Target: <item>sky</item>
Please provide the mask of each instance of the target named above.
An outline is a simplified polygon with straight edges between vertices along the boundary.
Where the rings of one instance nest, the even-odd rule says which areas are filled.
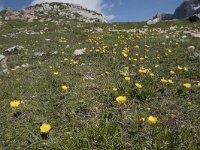
[[[78,4],[89,9],[91,9],[101,13],[105,15],[109,18],[111,22],[132,22],[145,21],[152,18],[157,12],[173,13],[174,11],[184,0],[0,0],[0,10],[1,10],[8,7],[16,10],[20,10],[28,6],[33,5],[38,3],[49,2],[62,2]]]

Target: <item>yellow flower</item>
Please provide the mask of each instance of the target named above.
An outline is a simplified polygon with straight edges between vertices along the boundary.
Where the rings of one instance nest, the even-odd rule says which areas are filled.
[[[50,131],[51,127],[51,125],[46,123],[43,123],[40,127],[40,132],[44,133],[48,133]]]
[[[10,102],[10,107],[15,108],[19,107],[19,106],[21,103],[22,102],[18,100],[14,100]]]
[[[128,57],[128,55],[124,53],[123,54],[124,57]]]
[[[187,73],[188,69],[189,68],[184,67],[184,71],[186,71]]]
[[[141,61],[145,59],[146,58],[141,57],[140,59]]]
[[[114,91],[114,92],[118,90],[118,89],[114,87],[112,90]]]
[[[170,79],[167,81],[171,84],[175,83]]]
[[[156,63],[155,68],[158,68],[160,66],[157,64]]]
[[[131,78],[127,76],[128,77],[123,78],[127,81],[130,81]]]
[[[163,78],[161,80],[162,83],[167,83],[168,81]]]
[[[188,105],[191,106],[193,104],[190,102],[188,102]]]
[[[152,77],[156,76],[152,73],[150,73],[150,76]]]
[[[173,74],[171,75],[175,74],[175,72],[171,70],[170,73],[171,74]]]
[[[65,92],[66,91],[70,88],[68,86],[64,85],[63,84],[62,88]]]
[[[182,70],[183,68],[179,66],[178,67],[177,66],[178,70]]]
[[[127,101],[127,97],[125,96],[118,96],[116,99],[116,100],[119,104],[123,104],[124,103]]]
[[[139,45],[135,45],[135,48],[138,49],[141,47]]]
[[[54,72],[53,75],[58,75],[60,73],[58,72]]]
[[[200,89],[200,81],[197,85],[197,87],[199,87]]]
[[[156,124],[157,122],[157,118],[153,116],[149,116],[147,120],[148,123],[152,125],[152,124]]]
[[[143,68],[141,68],[137,71],[142,74],[143,72],[144,74],[147,73],[147,69],[146,69],[142,67]]]
[[[187,88],[191,88],[193,86],[189,83],[184,83],[183,86]]]
[[[135,86],[140,89],[142,88],[142,85],[138,83],[135,83]]]

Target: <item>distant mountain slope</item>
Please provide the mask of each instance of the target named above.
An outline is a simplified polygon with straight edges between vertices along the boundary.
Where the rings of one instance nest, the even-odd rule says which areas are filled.
[[[43,21],[58,20],[76,20],[86,22],[107,22],[106,17],[101,14],[91,10],[86,9],[78,5],[71,4],[65,3],[42,3],[44,4],[39,4],[32,6],[26,8],[20,11],[16,11],[9,8],[6,9],[1,11],[0,14],[2,20],[26,20],[29,22],[31,22],[35,20]]]
[[[159,13],[155,16],[152,18],[158,18],[158,17],[163,20],[181,19],[184,18],[189,17],[195,14],[199,14],[200,12],[200,0],[187,0],[189,1],[185,1],[178,7],[177,7],[174,13],[175,14],[167,14],[163,13],[159,14]]]

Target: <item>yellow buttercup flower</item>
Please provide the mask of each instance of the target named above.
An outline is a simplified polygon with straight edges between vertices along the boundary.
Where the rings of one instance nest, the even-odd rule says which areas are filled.
[[[146,69],[142,67],[143,68],[141,68],[137,71],[142,74],[143,72],[144,74],[147,73],[147,69]]]
[[[178,67],[177,66],[178,70],[182,70],[183,68],[179,66]]]
[[[156,76],[152,73],[150,73],[150,76],[152,77]]]
[[[53,75],[59,75],[59,72],[54,72]]]
[[[189,68],[184,67],[184,71],[186,71],[187,73],[188,69]]]
[[[68,59],[69,58],[64,58],[64,61],[67,61]]]
[[[191,106],[193,104],[190,102],[188,102],[188,105]]]
[[[147,122],[152,125],[152,124],[156,124],[157,122],[157,118],[153,116],[149,116],[147,119]]]
[[[171,84],[175,83],[170,79],[167,81]]]
[[[197,87],[200,87],[200,81],[197,85]]]
[[[167,83],[168,81],[166,79],[162,78],[161,81],[163,83]]]
[[[127,101],[127,97],[125,96],[118,96],[116,99],[116,100],[119,104],[123,104],[124,103]]]
[[[175,73],[175,72],[171,70],[170,73],[170,74],[174,75]]]
[[[51,127],[51,125],[46,123],[43,123],[40,127],[40,132],[44,133],[48,133],[50,131]]]
[[[118,89],[114,87],[114,88],[112,89],[115,93]]]
[[[140,89],[142,88],[142,85],[138,83],[135,83],[135,86]]]
[[[184,83],[183,86],[187,88],[191,88],[193,86],[189,83]]]
[[[138,49],[141,47],[139,45],[135,45],[135,48]]]
[[[10,107],[15,108],[19,107],[19,106],[21,103],[22,102],[18,100],[14,100],[10,102]]]
[[[146,58],[142,57],[140,59],[141,61],[145,59]]]
[[[70,88],[68,86],[64,85],[63,84],[62,88],[65,92],[66,91]]]
[[[130,81],[131,79],[131,78],[127,76],[124,78],[126,81]]]

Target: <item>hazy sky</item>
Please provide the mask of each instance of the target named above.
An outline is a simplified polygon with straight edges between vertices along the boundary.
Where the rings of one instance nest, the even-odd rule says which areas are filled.
[[[5,7],[10,7],[14,9],[19,10],[29,5],[44,2],[67,2],[72,3],[79,4],[90,9],[92,9],[102,13],[113,19],[111,21],[117,22],[142,21],[143,21],[147,20],[153,17],[158,11],[160,12],[173,13],[176,7],[180,5],[183,1],[184,0],[0,0],[0,9],[7,8]]]

